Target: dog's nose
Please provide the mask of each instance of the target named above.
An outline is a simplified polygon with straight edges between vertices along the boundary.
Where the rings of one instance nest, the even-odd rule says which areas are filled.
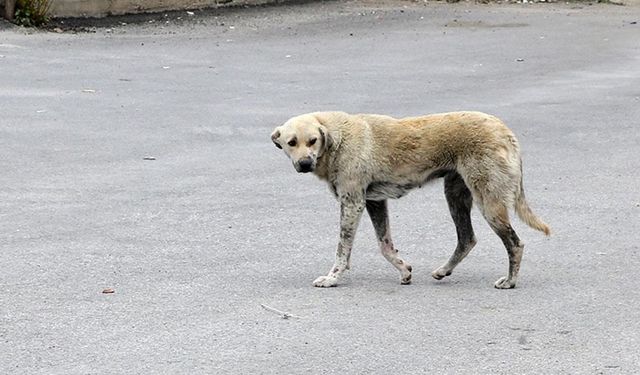
[[[310,159],[304,159],[300,160],[298,164],[299,164],[300,172],[306,173],[312,171],[312,169],[313,161]]]

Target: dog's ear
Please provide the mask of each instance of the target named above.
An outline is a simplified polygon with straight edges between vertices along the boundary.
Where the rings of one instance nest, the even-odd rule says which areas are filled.
[[[282,149],[282,147],[279,142],[280,132],[279,128],[276,128],[272,134],[271,135],[271,139],[277,148]]]
[[[333,139],[327,128],[323,125],[320,125],[318,130],[319,130],[320,135],[322,142],[321,151],[320,155],[324,154],[333,144]]]

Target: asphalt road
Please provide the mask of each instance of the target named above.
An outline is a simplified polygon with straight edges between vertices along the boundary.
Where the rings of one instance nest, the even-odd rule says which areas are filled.
[[[382,2],[330,2],[218,12],[175,13],[144,18],[120,18],[88,32],[30,32],[4,25],[0,35],[0,374],[635,374],[640,373],[640,219],[640,131],[640,7],[571,4],[517,5],[430,4]],[[353,268],[338,288],[316,289],[310,283],[332,265],[338,234],[338,206],[325,185],[310,175],[298,175],[284,155],[268,140],[271,130],[291,116],[309,111],[334,109],[405,116],[454,110],[480,110],[502,117],[518,136],[523,147],[526,195],[533,208],[555,231],[548,239],[515,220],[515,227],[526,245],[518,289],[495,290],[492,283],[507,271],[507,253],[474,209],[478,245],[450,278],[436,282],[429,273],[447,259],[455,245],[455,234],[439,181],[390,204],[395,244],[414,269],[412,286],[400,286],[398,272],[380,256],[368,217],[363,217],[352,256]],[[301,317],[285,319],[260,307],[260,303]]]

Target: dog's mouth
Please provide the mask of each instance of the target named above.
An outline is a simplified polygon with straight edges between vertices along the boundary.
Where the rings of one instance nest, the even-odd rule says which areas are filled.
[[[310,159],[303,159],[298,162],[294,165],[297,172],[302,173],[306,173],[313,172],[315,168],[315,163]]]
[[[298,167],[297,170],[300,173],[306,173],[313,172],[313,170],[314,170],[312,166],[300,166],[302,167]]]

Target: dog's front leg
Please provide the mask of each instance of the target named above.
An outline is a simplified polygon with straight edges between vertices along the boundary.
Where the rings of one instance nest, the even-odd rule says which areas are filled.
[[[340,240],[337,248],[336,255],[335,264],[326,276],[318,277],[312,284],[317,287],[331,287],[336,286],[339,278],[345,270],[349,268],[350,264],[350,255],[355,234],[361,217],[365,207],[364,193],[346,193],[339,196],[341,204],[340,233]]]

